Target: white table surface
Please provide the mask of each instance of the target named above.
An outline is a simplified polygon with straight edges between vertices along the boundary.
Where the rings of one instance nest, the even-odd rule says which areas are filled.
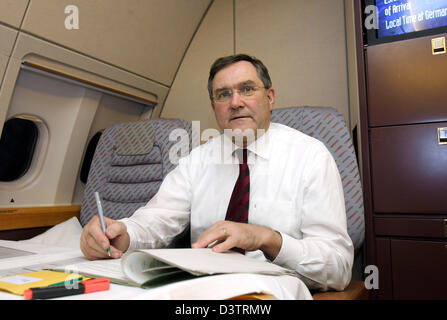
[[[268,293],[281,300],[308,300],[312,299],[310,292],[302,281],[295,277],[286,275],[282,276],[272,276],[252,274],[226,274],[199,278],[190,280],[182,281],[152,289],[144,289],[136,287],[120,285],[112,283],[110,290],[101,292],[64,297],[59,299],[81,300],[189,300],[219,300],[252,293]],[[0,246],[33,252],[35,257],[41,256],[48,257],[55,255],[62,255],[77,256],[81,257],[82,253],[79,248],[79,240],[82,229],[75,217],[54,227],[43,234],[29,240],[21,241],[10,241],[0,240]],[[14,295],[0,291],[0,300],[23,300],[23,296]],[[0,263],[4,262],[9,259],[1,259]],[[21,261],[16,257],[11,259],[17,259],[12,261]]]

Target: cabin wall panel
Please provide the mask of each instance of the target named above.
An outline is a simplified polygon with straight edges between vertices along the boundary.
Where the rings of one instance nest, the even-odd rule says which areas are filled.
[[[38,144],[29,170],[23,177],[12,182],[0,182],[0,206],[30,206],[71,205],[76,179],[80,166],[82,153],[80,151],[86,143],[88,131],[92,122],[100,100],[101,94],[92,90],[46,77],[29,71],[24,71],[20,73],[8,112],[7,118],[16,116],[27,115],[35,117],[41,121],[44,130],[40,130]]]
[[[1,85],[3,77],[4,74],[7,66],[8,60],[9,57],[4,55],[0,54],[0,85]]]
[[[1,55],[10,56],[12,52],[15,40],[17,36],[17,30],[10,28],[6,26],[0,25],[0,53]]]
[[[144,0],[94,0],[39,0],[31,2],[23,23],[22,30],[73,50],[166,85],[170,85],[181,59],[194,32],[211,0]],[[74,11],[65,12],[67,5],[75,5],[78,9],[79,24],[77,29],[66,29],[65,20],[70,21]]]
[[[217,57],[233,54],[233,46],[234,42],[233,31],[233,1],[221,0],[216,0],[212,5],[197,32],[186,54],[171,88],[162,111],[162,116],[166,118],[181,118],[190,121],[200,121],[200,131],[202,132],[209,128],[217,129],[218,127],[211,105],[207,89],[207,84],[210,67]]]
[[[0,22],[4,23],[16,28],[19,28],[24,16],[27,7],[30,0],[0,0]]]
[[[136,96],[142,99],[156,102],[164,98],[167,91],[166,87],[157,83],[123,70],[65,48],[21,32],[18,37],[16,47],[11,55],[22,63],[26,61],[60,73],[65,74],[118,91],[131,95]]]
[[[7,85],[3,86],[3,82],[9,61],[10,61],[10,57],[13,50],[14,43],[18,33],[16,30],[2,25],[0,25],[0,102],[4,87],[7,87]],[[0,135],[2,130],[5,116],[8,108],[8,105],[0,103]]]
[[[18,32],[14,29],[1,25],[0,26],[0,82],[0,86],[1,86],[4,75],[14,44]]]
[[[208,94],[206,90],[209,68],[216,58],[235,53],[247,53],[261,59],[268,67],[276,93],[275,108],[306,105],[315,106],[331,106],[337,108],[343,114],[348,125],[350,125],[345,26],[345,9],[343,0],[329,0],[307,1],[285,0],[274,1],[264,0],[235,0],[234,12],[232,8],[233,1],[223,1],[214,2],[192,42],[166,100],[161,115],[165,117],[182,117],[188,120],[200,120],[201,132],[206,128],[218,128],[210,104]],[[314,17],[325,17],[318,20]]]
[[[237,0],[236,5],[236,15],[235,28],[237,53],[246,53],[257,56],[268,66],[276,92],[276,107],[283,107],[307,105],[312,106],[331,106],[336,108],[344,115],[346,122],[350,124],[346,52],[345,19],[343,0],[323,0],[307,1],[285,0],[272,1],[268,0]]]
[[[56,71],[61,74],[67,74],[79,79],[134,96],[146,101],[163,101],[167,92],[167,87],[54,44],[13,29],[1,26],[0,31],[8,35],[8,41],[2,41],[0,49],[0,67],[8,62],[4,77],[4,82],[0,90],[0,124],[1,128],[6,119],[19,113],[36,115],[46,123],[50,123],[48,148],[42,169],[34,174],[27,174],[23,178],[31,183],[18,182],[0,186],[0,206],[66,205],[73,202],[80,203],[83,195],[83,187],[79,180],[79,171],[84,151],[92,130],[99,125],[107,125],[104,128],[115,123],[150,118],[152,113],[157,113],[157,105],[153,111],[151,107],[107,94],[101,99],[102,94],[75,84],[68,85],[65,81],[54,79],[43,84],[40,78],[33,77],[33,81],[29,80],[27,87],[38,86],[30,90],[23,88],[23,84],[18,84],[21,74],[30,72],[22,68],[23,61]],[[56,87],[73,87],[68,90],[54,91]],[[108,107],[106,112],[100,107],[104,104]],[[60,121],[53,119],[60,112]],[[10,204],[10,199],[14,199],[14,203]],[[40,108],[47,103],[45,109]],[[61,107],[57,108],[58,103]]]
[[[120,92],[148,101],[149,104],[156,104],[160,101],[164,101],[168,88],[157,83],[109,65],[75,52],[21,32],[19,32],[15,46],[10,58],[8,66],[4,76],[4,82],[0,90],[0,131],[3,126],[8,109],[10,105],[16,82],[20,72],[22,63],[25,62],[31,63],[56,72],[69,75],[75,78]],[[155,108],[154,113],[158,115],[158,109],[162,105],[158,104]]]

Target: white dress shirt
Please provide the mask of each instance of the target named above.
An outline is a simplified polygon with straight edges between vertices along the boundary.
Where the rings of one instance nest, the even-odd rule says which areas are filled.
[[[273,263],[295,270],[302,276],[302,280],[311,288],[343,290],[350,283],[353,260],[353,244],[347,232],[345,205],[341,181],[335,161],[323,143],[298,131],[283,125],[271,123],[268,131],[248,147],[248,164],[250,172],[250,191],[248,223],[268,227],[281,233],[282,245],[279,253]],[[179,165],[166,176],[157,194],[143,207],[137,210],[132,217],[120,220],[126,224],[131,241],[130,248],[154,248],[166,246],[191,222],[191,242],[195,242],[201,234],[219,220],[224,220],[231,195],[239,173],[238,159],[230,138],[223,134],[192,150],[190,154],[179,161]],[[265,260],[263,253],[260,250],[246,253],[246,255]]]

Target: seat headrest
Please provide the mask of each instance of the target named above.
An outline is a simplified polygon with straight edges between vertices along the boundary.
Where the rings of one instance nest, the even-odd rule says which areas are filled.
[[[155,122],[149,121],[140,121],[138,122],[128,123],[120,126],[119,131],[117,142],[117,154],[122,156],[137,155],[143,155],[147,154],[152,150],[154,143],[154,135],[156,128]]]

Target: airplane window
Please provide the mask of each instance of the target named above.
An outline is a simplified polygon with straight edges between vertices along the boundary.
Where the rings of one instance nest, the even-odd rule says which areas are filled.
[[[102,134],[102,131],[99,131],[92,137],[87,147],[81,169],[80,176],[80,180],[85,184],[87,181],[88,176],[90,168],[97,145]]]
[[[19,118],[11,118],[5,122],[0,140],[0,181],[7,182],[16,180],[25,175],[30,167],[33,157],[39,133],[39,130],[37,126],[33,121]]]

